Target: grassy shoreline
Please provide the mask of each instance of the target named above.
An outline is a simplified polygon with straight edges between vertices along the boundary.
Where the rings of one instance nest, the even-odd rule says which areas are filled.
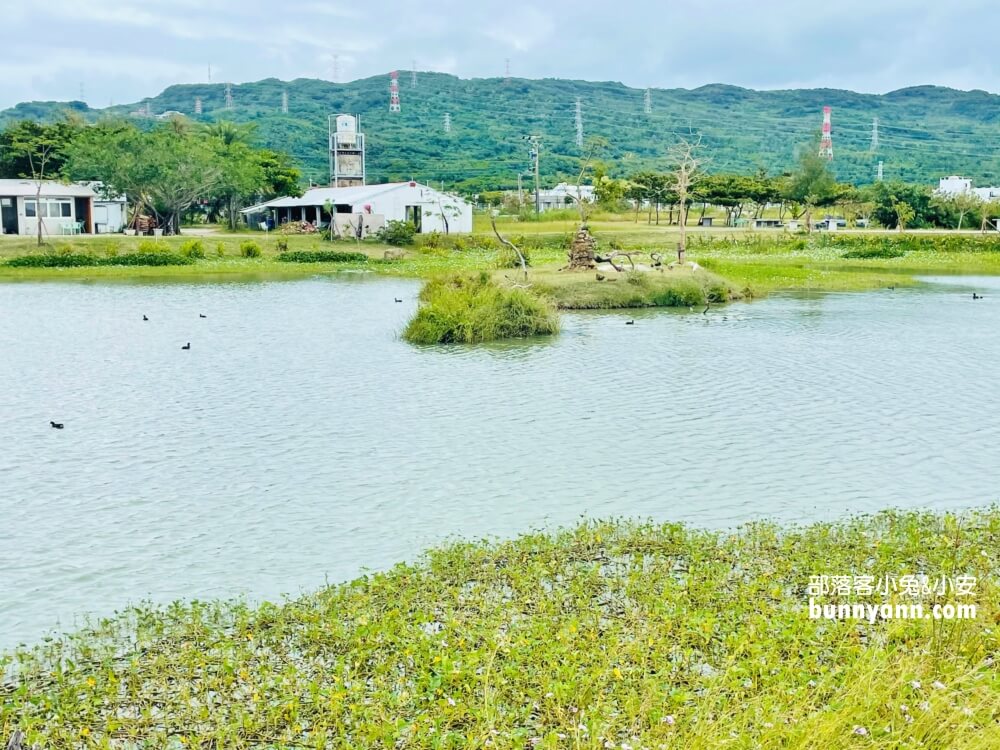
[[[900,234],[895,232],[802,238],[781,234],[707,230],[691,232],[688,258],[698,263],[716,286],[727,286],[729,299],[762,297],[777,291],[862,291],[887,287],[916,285],[920,274],[1000,275],[1000,242],[974,234]],[[280,262],[276,236],[247,233],[204,235],[206,257],[190,265],[148,267],[111,265],[70,268],[16,268],[0,263],[0,282],[33,281],[199,280],[214,281],[235,278],[292,279],[346,272],[367,272],[398,277],[430,279],[451,273],[490,270],[498,280],[517,275],[513,269],[497,269],[498,249],[494,239],[480,232],[469,237],[424,238],[417,246],[401,249],[373,243],[325,242],[313,235],[293,235],[286,238],[291,252],[336,251],[368,255],[368,261],[301,263]],[[622,307],[621,297],[632,307],[670,303],[670,294],[625,295],[607,285],[599,287],[590,274],[556,273],[564,263],[567,222],[507,223],[501,229],[524,246],[530,255],[532,279],[562,307]],[[591,224],[601,248],[618,247],[645,252],[660,252],[669,260],[678,236],[675,229],[608,221]],[[99,257],[135,251],[141,239],[119,236],[53,239],[46,252],[86,252]],[[871,242],[910,243],[914,247],[894,257],[850,258],[836,242],[849,242],[851,237],[871,238]],[[38,251],[30,238],[0,238],[0,261]],[[241,258],[239,244],[249,239],[258,243],[263,253],[259,258]],[[193,236],[164,238],[157,244],[174,253]],[[652,286],[664,287],[664,282],[653,280]]]
[[[180,747],[667,748],[996,747],[1000,741],[1000,508],[954,516],[911,511],[792,528],[759,523],[734,532],[709,532],[669,523],[591,522],[554,533],[531,533],[511,541],[458,543],[431,551],[421,560],[279,604],[196,602],[135,611],[2,658],[0,671],[18,675],[1,689],[0,740],[20,729],[42,747]],[[809,619],[807,587],[810,575],[908,575],[922,572],[932,576],[975,575],[977,616],[967,621],[881,620],[868,622]]]

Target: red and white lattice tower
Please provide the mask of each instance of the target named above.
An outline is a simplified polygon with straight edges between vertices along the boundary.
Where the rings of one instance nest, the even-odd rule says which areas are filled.
[[[819,156],[823,157],[829,160],[833,159],[832,129],[831,126],[831,106],[823,106],[823,117],[822,134],[819,151]]]
[[[390,74],[390,93],[389,112],[400,112],[401,110],[399,94],[398,71],[392,71]]]

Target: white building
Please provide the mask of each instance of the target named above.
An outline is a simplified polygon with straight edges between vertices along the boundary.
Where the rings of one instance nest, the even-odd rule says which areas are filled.
[[[48,181],[42,181],[39,197],[38,182],[26,179],[1,179],[0,184],[0,234],[36,235],[40,221],[44,235],[67,235],[94,232],[94,208],[95,192],[89,186]]]
[[[971,179],[957,176],[950,176],[939,179],[939,184],[938,193],[944,195],[952,196],[965,193],[969,193],[973,191],[973,184]]]
[[[250,226],[257,227],[263,224],[273,228],[290,221],[308,222],[319,228],[327,228],[332,220],[340,234],[360,233],[362,237],[374,234],[389,221],[409,221],[415,225],[419,233],[468,233],[472,231],[472,205],[461,198],[412,181],[405,182],[345,187],[317,187],[307,190],[302,197],[282,197],[241,210]]]
[[[986,203],[1000,199],[1000,187],[991,187],[975,188],[971,179],[957,176],[950,176],[939,180],[938,194],[951,197],[963,194],[972,194]]]
[[[563,182],[550,189],[539,190],[539,206],[541,211],[556,210],[574,206],[578,198],[591,204],[595,199],[594,187],[589,185],[581,185],[578,192],[577,186]]]
[[[96,182],[82,183],[91,188],[96,194],[93,204],[93,222],[94,232],[98,234],[117,233],[122,231],[126,227],[128,217],[127,206],[127,199],[125,195],[114,195],[104,190],[103,182]]]

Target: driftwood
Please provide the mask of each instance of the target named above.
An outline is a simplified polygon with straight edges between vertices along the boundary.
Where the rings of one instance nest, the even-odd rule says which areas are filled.
[[[526,282],[528,278],[527,265],[525,257],[519,248],[500,234],[496,226],[495,216],[491,215],[491,225],[499,241],[511,249],[516,253],[521,265],[521,266]]]
[[[20,730],[15,730],[5,745],[5,750],[36,750],[37,746],[32,745],[30,746],[26,744],[24,733]]]

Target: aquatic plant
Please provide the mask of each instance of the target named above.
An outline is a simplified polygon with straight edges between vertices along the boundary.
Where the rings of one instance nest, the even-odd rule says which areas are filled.
[[[406,564],[284,603],[195,602],[136,608],[72,634],[0,657],[0,674],[10,675],[0,689],[0,744],[18,731],[43,748],[590,748],[696,750],[731,748],[959,747],[986,750],[1000,745],[1000,589],[1000,509],[957,516],[903,511],[800,528],[757,523],[735,532],[708,532],[670,523],[590,522],[555,533],[529,533],[513,541],[453,543]],[[932,575],[974,575],[979,612],[975,619],[842,621],[807,617],[809,576],[824,574],[906,575],[921,571]]]
[[[556,333],[559,327],[558,316],[552,304],[528,289],[504,287],[492,280],[488,273],[476,274],[454,274],[427,282],[420,294],[421,305],[405,330],[404,338],[412,343],[428,344],[445,343],[473,343]]]
[[[292,263],[350,262],[366,262],[370,259],[365,253],[357,252],[348,252],[317,250],[285,251],[276,256],[277,261]]]

